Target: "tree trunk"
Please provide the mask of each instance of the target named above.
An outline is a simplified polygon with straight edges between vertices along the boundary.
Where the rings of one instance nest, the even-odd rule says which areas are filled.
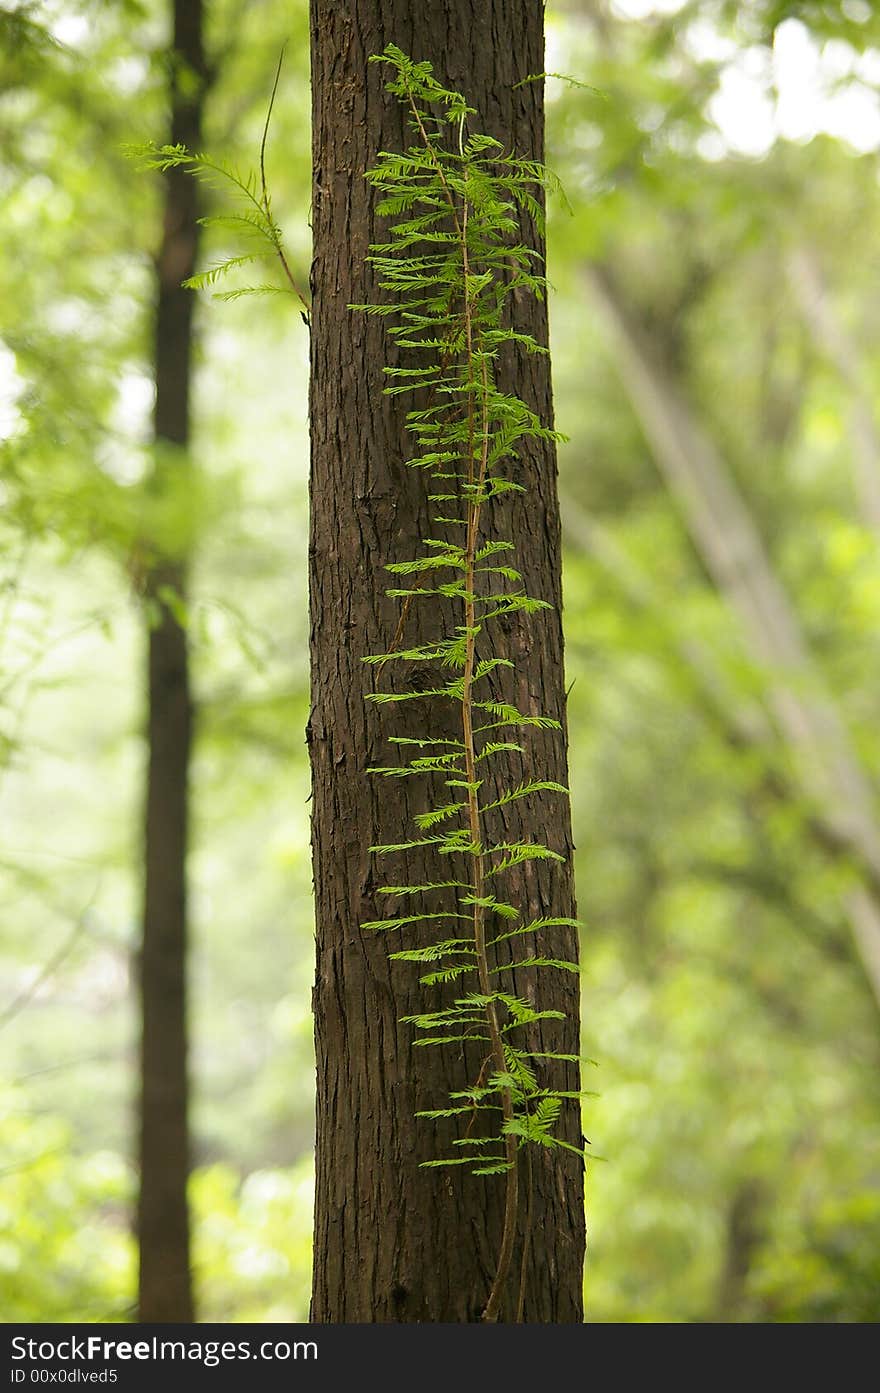
[[[148,757],[145,824],[145,876],[140,984],[142,1016],[140,1142],[140,1188],[137,1221],[139,1248],[139,1319],[143,1322],[192,1322],[194,1317],[190,1270],[187,1192],[189,1155],[186,1003],[188,786],[192,723],[187,636],[166,599],[186,594],[187,555],[157,553],[153,547],[144,584],[152,620],[148,635]],[[158,294],[155,328],[155,439],[157,448],[152,485],[161,493],[169,472],[187,467],[185,452],[190,435],[190,392],[194,295],[180,284],[194,269],[198,238],[197,182],[185,170],[172,168],[165,176],[164,230],[157,264]],[[175,0],[171,82],[172,112],[170,141],[199,149],[205,77],[201,0]]]
[[[417,1049],[403,1015],[441,1008],[457,990],[420,987],[414,964],[389,962],[388,949],[405,945],[362,931],[361,924],[394,912],[378,885],[437,879],[435,861],[409,854],[377,864],[369,845],[410,839],[413,815],[428,807],[428,790],[414,779],[372,779],[365,770],[388,759],[387,735],[442,734],[450,703],[404,702],[393,719],[364,699],[371,677],[362,657],[389,649],[400,617],[399,602],[386,597],[382,564],[415,556],[430,526],[425,475],[404,465],[411,451],[404,421],[406,399],[383,397],[383,365],[396,360],[380,319],[351,312],[347,305],[377,299],[367,244],[386,237],[363,174],[382,149],[400,149],[411,142],[399,104],[383,90],[385,74],[366,60],[393,42],[419,60],[430,59],[441,82],[464,92],[479,114],[473,123],[525,156],[543,158],[543,84],[513,85],[543,69],[542,5],[536,0],[448,0],[427,7],[407,0],[312,1],[314,236],[311,408],[312,450],[310,555],[312,700],[309,734],[313,779],[313,852],[316,904],[317,1148],[313,1320],[317,1322],[478,1321],[493,1278],[502,1232],[504,1177],[475,1178],[456,1169],[420,1169],[420,1161],[449,1154],[452,1125],[415,1118],[418,1109],[444,1107],[449,1091],[475,1084],[482,1060],[453,1048]],[[526,590],[556,606],[533,617],[511,616],[496,633],[495,651],[516,661],[504,698],[565,721],[560,599],[560,538],[554,450],[534,443],[519,464],[527,494],[491,508],[491,535],[514,540]],[[521,1162],[522,1208],[513,1271],[505,1293],[502,1320],[515,1320],[523,1249],[528,1247],[523,1314],[531,1322],[578,1322],[582,1319],[583,1209],[582,1162],[574,1155],[532,1147],[532,1176]],[[571,917],[575,911],[570,866],[532,861],[504,889],[525,915]],[[532,837],[570,856],[570,821],[564,801],[552,795],[512,803],[505,838]],[[566,1023],[544,1022],[531,1047],[578,1054],[578,987],[568,973],[544,972],[540,1006],[566,1011]],[[508,786],[530,776],[566,781],[565,736],[536,731],[524,761],[517,755],[504,772]],[[547,358],[510,358],[500,384],[524,398],[548,425],[553,417]],[[445,633],[449,616],[415,605],[405,628],[406,647]],[[553,928],[540,939],[541,954],[576,958],[575,932]],[[541,305],[521,305],[522,326],[546,343],[546,311]],[[558,1135],[581,1145],[579,1108],[570,1102]],[[554,1065],[545,1082],[577,1089],[577,1066]],[[534,996],[534,975],[520,971],[514,989]],[[531,224],[523,234],[539,246]],[[526,1197],[531,1194],[527,1242]]]

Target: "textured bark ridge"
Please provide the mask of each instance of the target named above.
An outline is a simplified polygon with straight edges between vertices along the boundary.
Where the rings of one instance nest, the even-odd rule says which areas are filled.
[[[148,635],[148,757],[145,826],[145,876],[141,970],[142,1040],[141,1044],[140,1187],[137,1222],[139,1246],[139,1319],[143,1322],[191,1322],[194,1318],[190,1273],[189,1223],[186,1194],[189,1166],[186,999],[188,779],[192,718],[186,634],[162,599],[166,587],[183,596],[186,589],[186,557],[159,557],[146,576],[146,590],[162,617]],[[153,427],[157,446],[173,447],[157,457],[154,480],[161,488],[163,471],[185,467],[183,454],[190,435],[190,390],[194,294],[180,284],[194,270],[198,241],[196,181],[183,169],[170,169],[165,176],[165,222],[157,265],[158,295],[155,336],[156,401]],[[203,53],[201,0],[174,0],[172,142],[200,149],[205,67]]]
[[[366,775],[367,765],[388,763],[387,735],[441,734],[456,713],[411,701],[384,712],[363,699],[375,677],[361,659],[389,648],[399,619],[399,602],[386,597],[383,563],[415,556],[431,528],[425,476],[405,466],[413,445],[404,428],[407,399],[382,397],[383,365],[395,359],[380,319],[353,314],[346,306],[379,299],[366,257],[369,242],[384,237],[363,172],[380,151],[410,143],[398,105],[383,89],[384,74],[366,60],[393,41],[416,59],[431,59],[440,81],[465,93],[481,128],[524,156],[543,158],[542,84],[513,85],[543,70],[542,5],[535,0],[452,0],[427,6],[396,0],[312,1],[314,236],[311,410],[312,452],[310,556],[313,702],[308,734],[312,759],[317,958],[315,1005],[318,1092],[313,1320],[317,1322],[427,1321],[478,1321],[493,1279],[502,1232],[504,1176],[479,1179],[452,1170],[420,1169],[419,1162],[450,1153],[453,1126],[415,1118],[419,1109],[444,1106],[449,1091],[477,1081],[480,1052],[416,1048],[402,1015],[441,1008],[456,987],[425,989],[413,964],[388,962],[388,938],[362,930],[361,924],[395,912],[377,886],[437,879],[435,859],[371,857],[369,845],[410,839],[413,815],[427,808],[432,791],[418,780],[382,780]],[[513,615],[495,625],[494,652],[516,663],[503,695],[525,712],[565,718],[560,598],[560,538],[554,450],[532,442],[519,468],[527,493],[492,503],[485,536],[512,539],[527,592],[556,606],[533,616]],[[579,1157],[531,1148],[532,1180],[522,1165],[520,1230],[501,1319],[515,1318],[529,1189],[532,1217],[523,1319],[533,1322],[580,1322],[584,1241],[582,1165]],[[505,896],[520,905],[524,919],[575,915],[570,866],[529,861],[505,882]],[[566,856],[572,851],[567,803],[553,794],[510,804],[501,830],[510,841],[532,835]],[[563,1010],[568,1019],[534,1027],[533,1048],[578,1053],[578,982],[569,973],[543,973],[540,1007]],[[566,782],[565,738],[557,732],[528,731],[527,752],[498,775],[509,787],[527,776]],[[510,357],[499,380],[553,424],[549,367],[543,357]],[[406,647],[425,642],[461,619],[415,603],[407,622]],[[547,956],[577,958],[574,930],[547,930],[538,949]],[[545,308],[523,302],[521,326],[546,343]],[[558,1135],[580,1146],[579,1108],[571,1103]],[[561,1089],[577,1088],[577,1070],[557,1063],[546,1079]],[[519,971],[513,985],[518,995],[535,998],[534,973]]]

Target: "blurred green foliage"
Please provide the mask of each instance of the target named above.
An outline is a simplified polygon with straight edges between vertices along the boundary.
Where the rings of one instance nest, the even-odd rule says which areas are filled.
[[[822,805],[799,783],[797,759],[768,702],[768,679],[664,475],[587,276],[597,267],[614,278],[675,389],[736,484],[875,797],[880,758],[880,560],[870,506],[871,420],[880,370],[873,338],[878,283],[880,18],[863,0],[808,4],[567,0],[548,15],[548,62],[599,91],[548,83],[548,153],[573,206],[552,210],[550,264],[558,425],[571,437],[561,455],[572,782],[584,940],[584,1047],[595,1060],[584,1127],[602,1161],[589,1168],[587,1307],[591,1321],[870,1321],[880,1319],[880,1007],[854,943],[847,906],[865,867],[815,836]],[[7,1319],[130,1319],[134,1300],[130,1205],[136,1023],[130,989],[137,936],[142,627],[137,548],[181,529],[197,549],[190,618],[199,713],[192,875],[196,1282],[204,1320],[300,1320],[307,1313],[312,1115],[311,923],[306,750],[306,332],[285,303],[201,304],[194,487],[185,495],[148,493],[152,254],[157,246],[158,188],[121,155],[121,144],[164,139],[166,13],[158,0],[92,4],[35,0],[0,12],[0,637],[0,1043],[11,1082],[0,1123],[0,1305]],[[219,69],[208,113],[210,149],[252,166],[279,49],[288,44],[268,155],[274,206],[303,280],[308,263],[308,60],[304,3],[212,4],[209,41]],[[828,338],[791,276],[796,255],[808,254],[838,338]],[[205,265],[236,249],[216,241],[205,246]]]

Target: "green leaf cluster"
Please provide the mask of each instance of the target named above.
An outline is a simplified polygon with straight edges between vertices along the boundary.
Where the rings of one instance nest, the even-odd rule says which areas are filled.
[[[492,737],[497,730],[558,729],[558,722],[537,711],[520,711],[499,690],[499,677],[515,664],[495,652],[494,622],[514,612],[537,613],[547,604],[529,595],[510,556],[514,542],[483,535],[494,499],[523,488],[517,470],[521,452],[532,442],[558,438],[521,399],[499,385],[501,353],[544,353],[544,345],[513,326],[512,297],[545,297],[546,282],[539,256],[523,236],[530,219],[542,226],[544,192],[553,182],[544,166],[508,151],[494,138],[468,129],[475,112],[462,95],[440,86],[429,63],[415,62],[392,44],[375,60],[392,69],[387,87],[405,107],[413,141],[404,152],[383,151],[366,177],[378,196],[376,212],[388,220],[387,239],[369,248],[381,299],[351,309],[381,317],[400,354],[386,370],[386,394],[405,398],[413,450],[407,463],[429,475],[436,533],[424,538],[420,554],[392,560],[384,568],[394,576],[413,577],[415,584],[386,591],[406,602],[436,606],[439,597],[453,600],[461,620],[428,645],[396,648],[365,659],[381,673],[387,663],[429,665],[438,679],[416,687],[376,688],[367,698],[379,704],[424,703],[426,729],[439,703],[451,703],[461,711],[462,739],[393,737],[401,762],[370,770],[385,778],[440,776],[438,801],[414,819],[420,836],[371,849],[378,857],[432,846],[436,855],[470,867],[469,880],[440,878],[428,884],[385,886],[385,895],[410,897],[411,911],[365,924],[372,932],[407,932],[429,924],[439,936],[430,944],[396,949],[389,956],[424,968],[420,981],[428,989],[458,982],[462,992],[442,1008],[408,1016],[420,1049],[483,1041],[486,1058],[478,1080],[450,1094],[450,1105],[422,1112],[426,1118],[460,1117],[467,1130],[453,1143],[463,1154],[430,1160],[428,1166],[463,1165],[479,1176],[511,1171],[522,1146],[574,1149],[556,1133],[564,1099],[580,1095],[549,1087],[543,1075],[568,1056],[533,1052],[533,1026],[561,1013],[536,1007],[497,983],[516,968],[576,972],[577,965],[541,951],[543,931],[574,922],[551,918],[523,922],[520,907],[493,893],[507,872],[529,860],[564,860],[552,847],[530,840],[495,839],[488,823],[508,804],[540,794],[568,795],[565,786],[538,775],[489,795],[482,790],[522,744]],[[423,893],[446,900],[444,910],[420,908]]]

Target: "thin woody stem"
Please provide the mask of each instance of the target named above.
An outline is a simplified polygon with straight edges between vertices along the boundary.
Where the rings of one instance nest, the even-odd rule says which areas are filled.
[[[272,233],[271,240],[286,278],[293,292],[303,306],[305,321],[309,323],[310,306],[291,271],[287,258],[281,236],[277,229],[271,213],[271,204],[265,170],[265,157],[268,134],[280,77],[286,45],[284,45],[280,53],[261,139],[259,164],[260,168],[262,208]]]
[[[486,940],[484,908],[485,876],[476,769],[477,754],[473,726],[473,685],[476,656],[475,569],[479,541],[481,510],[488,466],[490,426],[489,419],[488,376],[486,360],[482,355],[480,373],[480,458],[478,476],[474,478],[475,393],[469,391],[468,500],[465,564],[465,662],[461,703],[467,789],[467,813],[473,851],[473,933],[481,994],[486,998],[485,1011],[493,1059],[499,1075],[506,1071],[506,1059],[492,990]],[[497,1321],[505,1284],[513,1257],[518,1201],[517,1139],[508,1133],[505,1137],[505,1153],[507,1164],[503,1232],[497,1267],[482,1319],[488,1322]],[[473,307],[469,290],[470,264],[467,239],[468,223],[468,204],[465,196],[460,227],[461,247],[465,289],[464,306],[468,380],[473,381],[476,355]],[[510,1088],[501,1089],[504,1122],[513,1120],[513,1102]]]

